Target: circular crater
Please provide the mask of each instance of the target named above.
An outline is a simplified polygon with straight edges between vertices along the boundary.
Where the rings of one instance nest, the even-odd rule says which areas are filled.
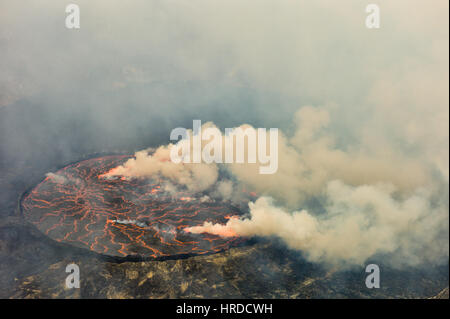
[[[246,239],[239,237],[224,238],[209,234],[195,234],[184,232],[183,228],[201,225],[206,221],[217,223],[225,223],[230,217],[243,214],[239,209],[224,202],[216,202],[194,197],[188,193],[168,191],[164,186],[168,182],[163,178],[126,178],[106,179],[101,176],[115,167],[124,163],[130,156],[113,155],[85,160],[65,167],[54,173],[49,175],[23,198],[21,205],[24,218],[52,239],[106,255],[118,257],[137,256],[151,258],[160,258],[174,256],[207,254],[221,251],[242,243]]]

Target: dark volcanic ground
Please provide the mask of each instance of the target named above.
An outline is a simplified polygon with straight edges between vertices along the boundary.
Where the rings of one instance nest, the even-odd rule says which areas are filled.
[[[414,270],[400,271],[381,266],[382,272],[381,288],[369,290],[365,286],[365,273],[363,268],[343,272],[306,262],[298,253],[286,249],[274,240],[257,240],[245,246],[232,248],[220,253],[181,259],[158,261],[153,260],[120,262],[116,260],[91,253],[86,250],[58,243],[44,235],[31,224],[24,221],[17,213],[18,200],[22,192],[51,169],[36,170],[29,167],[8,171],[8,167],[2,167],[1,187],[2,191],[1,205],[2,219],[0,225],[0,297],[5,298],[200,298],[349,298],[424,298],[448,295],[448,265],[426,270]],[[66,272],[65,268],[70,262],[80,265],[81,289],[65,289]]]
[[[18,213],[18,204],[21,194],[42,180],[46,172],[53,172],[71,162],[94,156],[93,149],[97,145],[80,143],[84,138],[75,134],[78,130],[76,126],[53,136],[50,130],[45,139],[39,139],[43,132],[20,133],[20,128],[26,128],[25,122],[34,116],[23,111],[16,113],[0,109],[1,114],[0,121],[2,133],[9,132],[0,136],[0,147],[9,144],[6,137],[21,134],[24,141],[33,141],[36,146],[29,150],[18,145],[16,150],[10,145],[1,148],[0,159],[0,298],[202,298],[360,298],[411,298],[448,297],[448,265],[423,269],[395,270],[381,265],[381,289],[367,289],[365,285],[365,270],[356,268],[346,272],[335,269],[326,269],[319,265],[306,262],[299,253],[288,250],[275,240],[259,240],[215,254],[181,259],[134,261],[120,262],[114,259],[101,256],[84,249],[68,246],[57,242],[44,235],[33,225],[24,221]],[[81,289],[65,289],[66,272],[64,267],[73,262],[80,266]],[[18,121],[17,132],[11,132],[11,126],[4,123]],[[57,144],[48,142],[52,139],[56,141],[72,141],[68,144]],[[144,148],[144,136],[142,142],[133,144],[137,149]],[[29,114],[27,118],[14,119],[19,114]],[[126,153],[132,153],[135,149],[125,149]],[[118,150],[111,147],[110,151]]]

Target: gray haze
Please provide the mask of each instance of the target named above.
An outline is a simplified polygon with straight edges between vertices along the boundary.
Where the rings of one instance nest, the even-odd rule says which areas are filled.
[[[45,164],[50,154],[60,162],[75,160],[78,154],[120,150],[131,151],[167,143],[171,129],[178,126],[191,127],[193,119],[212,121],[220,128],[233,127],[246,123],[258,127],[277,127],[283,131],[279,173],[266,179],[243,167],[229,168],[238,181],[255,188],[258,194],[274,198],[276,205],[269,201],[259,202],[258,208],[270,205],[266,211],[294,212],[306,208],[313,215],[325,210],[319,237],[312,245],[298,244],[295,235],[287,236],[282,223],[277,230],[247,231],[253,235],[277,235],[295,249],[305,250],[311,260],[331,262],[350,257],[338,246],[335,251],[328,244],[347,234],[346,225],[362,218],[364,226],[373,209],[378,217],[368,237],[356,226],[353,260],[359,263],[376,254],[393,254],[399,258],[390,258],[396,265],[421,263],[422,259],[434,263],[448,260],[449,99],[448,92],[448,1],[377,1],[381,9],[381,29],[371,31],[364,26],[366,3],[359,1],[195,1],[75,1],[81,7],[81,30],[67,30],[64,25],[66,3],[51,0],[28,1],[0,0],[0,141],[1,165],[10,166]],[[385,212],[390,211],[406,223],[386,230],[386,225],[397,224]],[[381,246],[372,245],[380,235],[379,227],[385,231]],[[414,216],[409,216],[411,202],[419,205]],[[362,191],[373,199],[353,197]],[[316,198],[322,210],[309,203]]]

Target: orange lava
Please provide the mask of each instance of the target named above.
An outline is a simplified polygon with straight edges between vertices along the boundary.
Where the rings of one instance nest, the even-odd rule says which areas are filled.
[[[220,251],[243,242],[246,238],[238,237],[233,230],[225,228],[215,234],[206,232],[202,233],[187,231],[193,228],[202,226],[205,222],[224,225],[230,219],[241,214],[241,209],[222,202],[203,202],[192,194],[184,191],[174,194],[164,191],[164,178],[144,179],[122,178],[106,178],[115,167],[124,163],[131,156],[106,156],[75,163],[55,172],[64,182],[57,183],[56,179],[46,178],[22,199],[22,211],[26,220],[36,225],[37,228],[54,240],[67,243],[103,254],[114,256],[123,256],[136,255],[155,258],[175,255],[212,253]]]

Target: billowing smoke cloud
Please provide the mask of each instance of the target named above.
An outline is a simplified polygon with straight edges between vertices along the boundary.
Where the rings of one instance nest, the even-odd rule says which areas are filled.
[[[136,158],[115,169],[110,173],[119,175],[150,176],[155,173],[162,174],[194,191],[193,185],[203,185],[202,190],[213,189],[216,197],[227,200],[233,196],[233,188],[238,185],[255,191],[264,196],[249,204],[250,216],[241,219],[231,218],[226,225],[206,223],[202,226],[187,228],[187,232],[198,233],[206,232],[224,236],[275,236],[281,238],[290,248],[300,250],[312,261],[343,265],[361,264],[373,256],[391,256],[387,260],[395,266],[420,264],[426,262],[442,262],[448,259],[448,203],[445,192],[445,176],[434,175],[439,169],[435,163],[394,148],[392,144],[374,145],[345,148],[339,148],[326,129],[331,119],[325,108],[302,107],[296,114],[295,121],[298,127],[290,139],[281,133],[278,140],[280,162],[278,171],[272,175],[259,174],[258,164],[223,164],[233,177],[233,182],[218,178],[218,164],[175,164],[170,161],[170,145],[159,148],[153,155],[140,152],[136,153]],[[323,213],[312,209],[296,211],[292,208],[305,206],[312,197],[321,201]],[[207,168],[216,173],[210,178],[207,174],[195,175],[192,167]],[[286,207],[282,208],[274,204],[274,199]],[[208,183],[202,181],[207,176]]]
[[[360,265],[373,256],[389,255],[385,262],[394,266],[417,265],[427,262],[438,263],[447,261],[449,247],[445,237],[448,232],[448,215],[446,207],[439,206],[433,207],[430,203],[430,195],[420,190],[406,198],[396,200],[393,195],[395,189],[387,185],[377,185],[353,187],[346,185],[339,181],[332,181],[328,183],[326,191],[327,195],[326,214],[317,216],[305,210],[290,213],[276,206],[270,198],[262,197],[255,202],[249,203],[250,217],[242,219],[232,218],[224,225],[206,222],[203,226],[192,227],[185,230],[194,233],[206,232],[222,236],[275,236],[280,238],[291,248],[301,250],[309,260],[334,265],[346,266],[356,264]]]
[[[135,153],[135,158],[130,159],[124,164],[115,168],[103,176],[106,178],[114,176],[139,177],[154,176],[161,175],[168,178],[177,184],[186,186],[188,190],[195,192],[207,189],[216,182],[218,175],[218,170],[216,166],[202,163],[198,164],[191,164],[179,165],[172,162],[170,158],[170,149],[173,145],[159,147],[155,152],[146,150]]]
[[[326,129],[330,120],[330,114],[324,109],[306,106],[302,108],[296,113],[295,122],[297,128],[292,138],[280,135],[278,146],[279,158],[279,169],[276,174],[265,176],[260,174],[254,165],[232,165],[231,170],[238,179],[249,185],[260,194],[267,194],[283,201],[293,207],[302,203],[307,199],[321,194],[327,183],[331,180],[339,180],[351,185],[370,184],[384,182],[393,184],[401,191],[410,191],[422,186],[430,186],[431,167],[416,157],[396,149],[391,143],[375,144],[364,144],[354,143],[338,147],[335,142],[334,133]]]
[[[244,146],[254,145],[258,140],[257,131],[251,125],[242,125],[229,131],[228,135],[222,133],[211,121],[202,125],[199,133],[194,134],[191,128],[187,130],[188,137],[180,140],[175,144],[170,144],[154,149],[143,150],[135,153],[133,158],[129,159],[123,164],[102,175],[102,178],[114,178],[118,176],[130,178],[140,178],[162,176],[171,181],[164,185],[165,190],[174,194],[178,192],[179,185],[192,193],[207,191],[212,199],[231,200],[237,202],[245,198],[243,186],[234,179],[219,178],[221,163],[225,162],[226,153],[231,152],[233,160],[236,160],[238,151],[242,153],[244,163],[249,157],[248,149]],[[212,160],[219,159],[208,164],[200,159],[200,163],[193,163],[194,152],[198,152],[200,158],[208,145],[209,147],[208,155]],[[171,154],[180,153],[182,149],[186,152],[185,156],[189,158],[189,163],[175,163]],[[265,150],[271,149],[277,160],[279,154],[273,152],[276,148],[270,147],[270,132],[264,130],[261,134],[265,142]],[[255,139],[253,143],[243,137],[245,131],[254,133]],[[256,156],[255,161],[257,175],[259,174],[262,161]],[[199,149],[195,147],[194,138],[200,137]],[[210,137],[206,134],[208,129],[212,129],[215,135]],[[242,138],[234,136],[237,131],[242,132]],[[260,146],[254,146],[254,154],[258,153]],[[269,156],[264,158],[269,164],[273,164]],[[237,140],[244,141],[238,146]],[[246,166],[246,164],[235,164]]]

